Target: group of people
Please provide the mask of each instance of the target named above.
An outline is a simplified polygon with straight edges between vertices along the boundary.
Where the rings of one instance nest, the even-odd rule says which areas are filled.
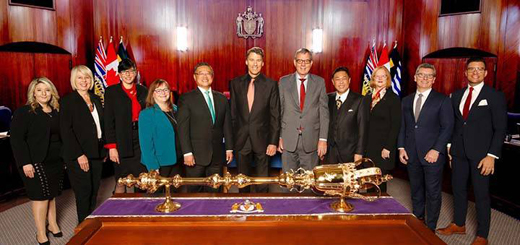
[[[209,63],[197,63],[192,74],[198,88],[179,96],[178,105],[172,104],[170,84],[159,78],[147,88],[135,83],[136,67],[132,60],[124,59],[118,66],[121,83],[107,87],[103,105],[99,97],[92,93],[93,77],[91,70],[85,66],[75,66],[71,73],[71,85],[74,91],[60,100],[55,87],[46,77],[36,78],[29,85],[27,104],[14,113],[11,132],[12,148],[32,204],[38,243],[48,242],[47,233],[61,235],[56,219],[55,197],[61,193],[64,167],[66,168],[76,199],[78,222],[82,221],[95,209],[103,162],[107,157],[114,163],[115,179],[154,170],[167,178],[182,173],[187,177],[203,177],[222,173],[222,167],[236,158],[238,172],[248,175],[268,176],[270,158],[278,151],[282,153],[282,168],[284,172],[301,168],[309,170],[321,163],[343,163],[369,158],[385,173],[394,168],[396,159],[407,165],[412,192],[413,212],[419,219],[425,219],[428,227],[434,231],[440,211],[442,170],[448,156],[453,172],[453,186],[455,205],[454,223],[438,232],[442,234],[463,233],[467,206],[466,184],[469,177],[474,185],[479,223],[478,236],[486,241],[490,219],[489,188],[489,174],[493,174],[495,161],[500,155],[500,147],[505,134],[506,105],[504,95],[483,84],[487,74],[484,59],[478,58],[468,60],[465,74],[469,81],[468,87],[454,93],[450,98],[432,89],[436,74],[435,67],[429,64],[420,64],[414,77],[418,90],[401,100],[391,89],[391,75],[385,67],[376,67],[371,77],[372,93],[363,96],[350,90],[351,75],[347,67],[337,67],[330,77],[336,91],[327,95],[323,78],[309,72],[313,64],[312,53],[304,48],[296,50],[293,61],[296,71],[275,81],[261,72],[264,62],[264,50],[255,46],[246,52],[247,73],[230,81],[230,100],[211,88],[215,72]],[[217,190],[208,187],[190,186],[188,192],[213,192]],[[268,192],[268,186],[256,186],[256,192]],[[115,186],[115,193],[125,192],[125,186]],[[250,192],[250,188],[242,188],[240,192]],[[387,191],[384,184],[380,190]]]

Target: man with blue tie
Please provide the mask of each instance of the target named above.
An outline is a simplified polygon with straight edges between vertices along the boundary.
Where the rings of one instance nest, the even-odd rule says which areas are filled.
[[[441,193],[443,168],[446,162],[446,145],[450,140],[453,129],[453,108],[449,97],[432,89],[436,76],[436,71],[434,66],[426,62],[417,67],[414,78],[417,85],[417,92],[405,97],[402,102],[402,122],[398,140],[399,158],[401,162],[407,166],[410,182],[413,212],[418,219],[424,220],[429,229],[435,230],[439,216],[442,198]]]
[[[184,163],[186,166],[186,173],[187,177],[203,177],[210,176],[216,173],[221,175],[224,162],[228,164],[233,160],[233,147],[231,117],[229,105],[226,97],[222,93],[211,90],[211,85],[213,81],[214,73],[212,68],[208,63],[202,62],[196,65],[194,69],[194,79],[197,85],[197,88],[182,95],[179,99],[178,124],[181,149],[184,156]],[[202,186],[189,186],[189,192],[202,192]],[[205,192],[215,192],[216,190],[206,186]]]
[[[507,127],[507,109],[505,97],[503,93],[485,85],[484,80],[488,73],[484,59],[480,57],[474,57],[467,60],[465,75],[468,80],[468,86],[453,93],[451,97],[455,118],[455,124],[452,139],[448,151],[452,157],[452,184],[454,200],[454,222],[436,232],[443,235],[465,234],[465,226],[467,210],[467,191],[468,179],[470,179],[473,186],[477,216],[477,235],[472,244],[487,244],[487,239],[490,227],[491,213],[489,189],[489,175],[494,173],[496,159],[500,157]]]

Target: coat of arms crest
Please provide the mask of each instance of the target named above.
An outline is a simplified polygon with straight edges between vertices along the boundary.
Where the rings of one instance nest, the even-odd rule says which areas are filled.
[[[263,32],[264,20],[262,14],[258,14],[254,12],[251,6],[248,6],[245,12],[239,13],[236,19],[236,23],[237,33],[238,36],[246,39],[250,37],[254,39],[262,36]]]

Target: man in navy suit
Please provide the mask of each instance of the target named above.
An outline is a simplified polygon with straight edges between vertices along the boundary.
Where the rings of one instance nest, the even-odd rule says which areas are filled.
[[[487,75],[486,65],[483,58],[478,57],[467,59],[465,75],[469,82],[467,87],[453,93],[451,98],[455,116],[455,123],[451,146],[448,150],[452,157],[452,185],[454,197],[454,221],[445,228],[439,229],[438,233],[444,235],[465,234],[465,225],[467,209],[467,183],[470,178],[474,191],[477,215],[477,236],[472,244],[487,244],[487,238],[489,231],[491,215],[489,187],[489,175],[494,173],[496,159],[500,157],[501,151],[507,128],[507,108],[504,94],[484,84],[484,79]]]
[[[436,76],[436,71],[434,66],[426,62],[417,67],[414,79],[417,84],[417,91],[405,97],[402,102],[402,122],[398,140],[399,158],[401,162],[407,166],[410,181],[413,212],[416,217],[422,220],[426,220],[426,225],[434,232],[439,216],[442,198],[441,193],[443,167],[446,161],[446,145],[449,141],[452,133],[454,120],[452,104],[449,97],[432,89]]]

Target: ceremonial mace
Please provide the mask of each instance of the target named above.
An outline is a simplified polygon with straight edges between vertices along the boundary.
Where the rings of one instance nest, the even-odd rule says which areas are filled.
[[[372,161],[366,157],[355,162],[324,165],[317,166],[312,170],[305,170],[301,168],[295,171],[291,170],[276,177],[251,177],[241,174],[233,176],[227,171],[222,178],[218,173],[208,177],[192,178],[184,178],[179,175],[170,178],[160,176],[158,171],[151,171],[148,173],[141,173],[137,179],[131,174],[124,178],[118,179],[118,184],[125,185],[128,187],[136,186],[141,189],[153,193],[162,186],[165,186],[165,192],[166,198],[165,202],[157,206],[155,210],[159,212],[168,213],[178,210],[182,205],[171,200],[170,186],[177,188],[184,185],[205,185],[216,189],[222,186],[229,189],[232,185],[241,188],[251,185],[276,184],[300,192],[310,189],[317,193],[330,196],[340,196],[339,200],[332,203],[331,208],[336,211],[341,212],[348,212],[352,211],[354,207],[349,203],[345,201],[345,198],[350,198],[361,199],[367,201],[372,201],[378,198],[381,193],[379,185],[392,179],[391,175],[382,175],[381,169],[376,167]],[[367,190],[375,187],[378,194],[374,196],[366,196],[359,194],[359,190]],[[369,163],[372,167],[357,168],[363,163]]]

